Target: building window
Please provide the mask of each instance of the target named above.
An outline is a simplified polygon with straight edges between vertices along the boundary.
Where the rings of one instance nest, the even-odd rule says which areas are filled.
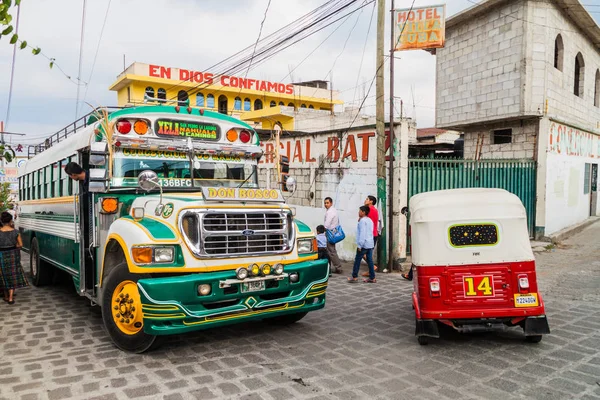
[[[278,104],[274,101],[271,101],[270,103],[270,107],[274,107]]]
[[[203,94],[202,93],[198,93],[196,96],[196,106],[199,107],[204,107],[205,105],[205,98]]]
[[[314,106],[313,105],[309,105],[308,109],[309,108],[310,109],[314,109]]]
[[[147,87],[145,90],[145,97],[150,99],[154,99],[155,95],[154,88],[152,87]]]
[[[215,102],[214,95],[210,94],[208,94],[206,99],[207,107],[208,108],[214,109],[215,107]]]
[[[177,97],[179,106],[188,106],[189,95],[188,95],[187,91],[183,90],[180,90]]]
[[[157,98],[160,100],[157,100],[161,103],[164,103],[166,100],[166,90],[162,88],[159,88],[157,92]]]
[[[301,108],[307,108],[306,104],[301,104]]]
[[[288,107],[294,107],[294,104],[290,102],[289,104],[288,102]]]
[[[239,111],[242,109],[242,101],[240,97],[236,97],[234,100],[234,110]]]
[[[507,144],[512,142],[512,129],[501,129],[497,130],[492,131],[492,143],[495,144]]]
[[[218,112],[224,114],[228,114],[228,100],[226,96],[222,95],[220,95],[218,99]]]
[[[558,35],[555,40],[554,62],[554,67],[559,70],[561,71],[563,70],[563,66],[564,48],[562,37],[561,35]]]
[[[245,98],[244,101],[244,111],[251,111],[251,100],[249,98]]]
[[[575,59],[574,83],[574,94],[579,97],[584,98],[584,79],[585,65],[583,57],[581,53],[578,53]]]
[[[594,100],[594,104],[596,107],[600,107],[600,70],[597,70],[595,78],[595,89]]]
[[[590,162],[585,164],[584,175],[584,194],[588,194],[590,193],[590,189],[591,177],[590,178],[591,172],[591,166]]]
[[[256,99],[254,103],[254,110],[261,110],[263,108],[263,104],[261,100],[260,99]]]
[[[284,102],[280,101],[278,105],[281,106],[285,106]]]

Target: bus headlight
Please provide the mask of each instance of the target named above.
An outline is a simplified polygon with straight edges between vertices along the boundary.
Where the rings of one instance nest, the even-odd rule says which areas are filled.
[[[172,247],[160,247],[154,249],[154,261],[158,263],[166,263],[173,262],[174,256],[174,248]]]
[[[273,273],[276,275],[280,275],[282,274],[284,269],[284,265],[280,263],[273,265]]]
[[[298,254],[303,254],[312,253],[314,252],[313,247],[313,241],[312,237],[307,239],[302,239],[298,240],[297,244],[298,248]]]
[[[263,276],[269,275],[270,274],[272,269],[270,264],[263,264],[261,267],[261,272]]]
[[[249,273],[248,269],[247,269],[243,267],[239,267],[236,272],[236,276],[239,280],[243,280],[247,278]]]

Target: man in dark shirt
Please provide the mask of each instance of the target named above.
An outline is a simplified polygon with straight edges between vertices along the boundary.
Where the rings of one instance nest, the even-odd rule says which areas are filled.
[[[66,174],[72,179],[80,182],[80,194],[87,194],[89,186],[89,177],[87,173],[80,165],[75,162],[69,162],[64,169]]]

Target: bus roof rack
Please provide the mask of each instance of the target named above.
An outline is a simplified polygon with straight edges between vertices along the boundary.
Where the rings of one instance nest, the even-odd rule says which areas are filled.
[[[28,158],[30,158],[57,144],[78,131],[96,122],[97,120],[96,113],[101,110],[106,110],[108,113],[122,109],[122,107],[101,107],[85,115],[61,129],[47,138],[41,143],[37,145],[28,147]]]

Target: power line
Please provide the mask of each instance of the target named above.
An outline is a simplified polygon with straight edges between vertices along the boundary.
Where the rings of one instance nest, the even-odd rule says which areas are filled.
[[[104,31],[112,0],[108,0],[108,3],[103,23],[101,30],[100,35],[97,46],[89,77],[86,84],[86,87],[82,101],[85,102],[90,83],[91,83],[98,54]]]
[[[300,27],[284,38],[266,44],[258,50],[256,56],[260,60],[253,65],[257,66],[271,58],[276,54],[301,41],[345,17],[359,10],[363,7],[375,0],[371,0],[350,11],[345,15],[333,21],[327,21],[335,15],[340,13],[358,1],[359,0],[350,0],[333,10],[310,21],[309,25]],[[237,72],[246,65],[249,57],[245,57],[236,64],[219,73],[214,74],[214,78],[222,76],[226,74],[233,74]],[[199,90],[210,85],[206,83],[201,83],[187,90],[188,94],[192,91]],[[296,41],[291,41],[296,38]]]
[[[379,71],[386,63],[382,63],[377,69],[372,79],[368,90],[354,118],[351,123],[342,135],[340,142],[341,143],[350,130],[354,124],[360,113],[369,95],[376,78]],[[332,148],[328,153],[322,160],[318,168],[321,169],[324,165],[326,161],[331,155],[334,149]],[[398,40],[396,44],[393,48],[396,48],[397,44],[400,39],[408,21],[406,19],[398,36]],[[310,185],[308,191],[311,190],[316,180],[318,174],[316,174]],[[415,0],[413,0],[410,8],[408,12],[410,13],[414,6]],[[390,115],[390,119],[392,119],[394,115]],[[393,57],[393,53],[389,55]],[[390,142],[390,147],[392,144]],[[375,100],[379,100],[378,98]]]

